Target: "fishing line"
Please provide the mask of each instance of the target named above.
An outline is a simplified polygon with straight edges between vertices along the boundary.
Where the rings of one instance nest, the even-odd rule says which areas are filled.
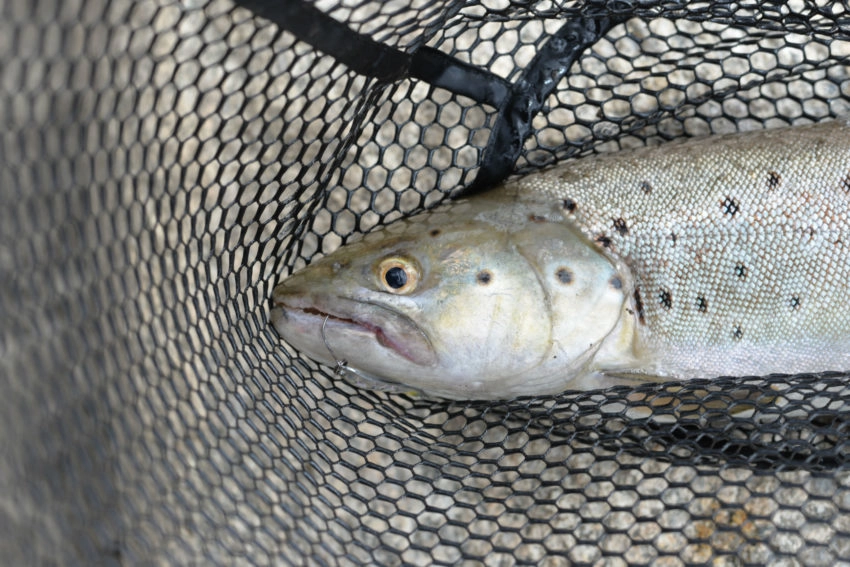
[[[343,372],[348,363],[347,360],[339,358],[331,348],[326,337],[325,330],[326,324],[330,316],[326,314],[321,327],[321,335],[324,345],[331,355],[331,357],[335,360],[336,366],[334,372],[335,375],[342,375]]]

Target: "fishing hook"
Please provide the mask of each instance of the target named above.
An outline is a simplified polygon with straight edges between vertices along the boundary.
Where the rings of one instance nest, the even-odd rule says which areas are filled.
[[[329,344],[326,337],[325,330],[326,324],[330,316],[326,314],[321,327],[321,337],[326,348],[329,352],[336,363],[336,366],[334,372],[335,375],[342,375],[348,363],[346,359],[341,359],[334,353]]]

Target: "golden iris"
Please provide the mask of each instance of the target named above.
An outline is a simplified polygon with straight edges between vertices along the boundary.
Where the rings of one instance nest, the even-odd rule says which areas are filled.
[[[388,292],[401,295],[410,293],[415,290],[419,282],[420,276],[419,269],[416,263],[408,258],[395,256],[382,259],[379,263],[377,267],[378,278],[381,285]]]

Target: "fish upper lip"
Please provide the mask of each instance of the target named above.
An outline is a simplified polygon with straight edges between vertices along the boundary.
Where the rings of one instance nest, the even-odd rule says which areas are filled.
[[[350,318],[334,315],[314,307],[294,307],[279,303],[279,306],[286,308],[299,310],[306,314],[315,315],[329,319],[349,324],[363,326],[368,328],[372,326]]]
[[[354,299],[337,296],[329,296],[323,301],[316,301],[316,298],[304,299],[296,297],[274,297],[274,305],[283,309],[286,318],[286,310],[296,310],[306,314],[352,326],[359,327],[375,335],[376,340],[383,346],[392,350],[401,356],[417,364],[425,365],[434,363],[436,359],[435,351],[430,341],[415,322],[405,315],[389,307],[365,299]],[[427,347],[429,355],[426,360],[416,356],[385,331],[385,327],[368,322],[351,312],[361,305],[368,305],[389,314],[403,325],[413,330],[424,342]],[[349,307],[334,311],[329,310],[322,304],[335,301]]]

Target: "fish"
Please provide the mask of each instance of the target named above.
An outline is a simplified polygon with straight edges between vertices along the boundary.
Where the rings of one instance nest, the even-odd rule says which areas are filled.
[[[453,201],[393,223],[369,233],[283,279],[272,291],[271,321],[281,337],[294,348],[364,387],[449,399],[508,399],[647,382],[849,370],[850,362],[850,125],[845,118],[820,123],[692,139],[574,160],[518,178],[482,194]]]

